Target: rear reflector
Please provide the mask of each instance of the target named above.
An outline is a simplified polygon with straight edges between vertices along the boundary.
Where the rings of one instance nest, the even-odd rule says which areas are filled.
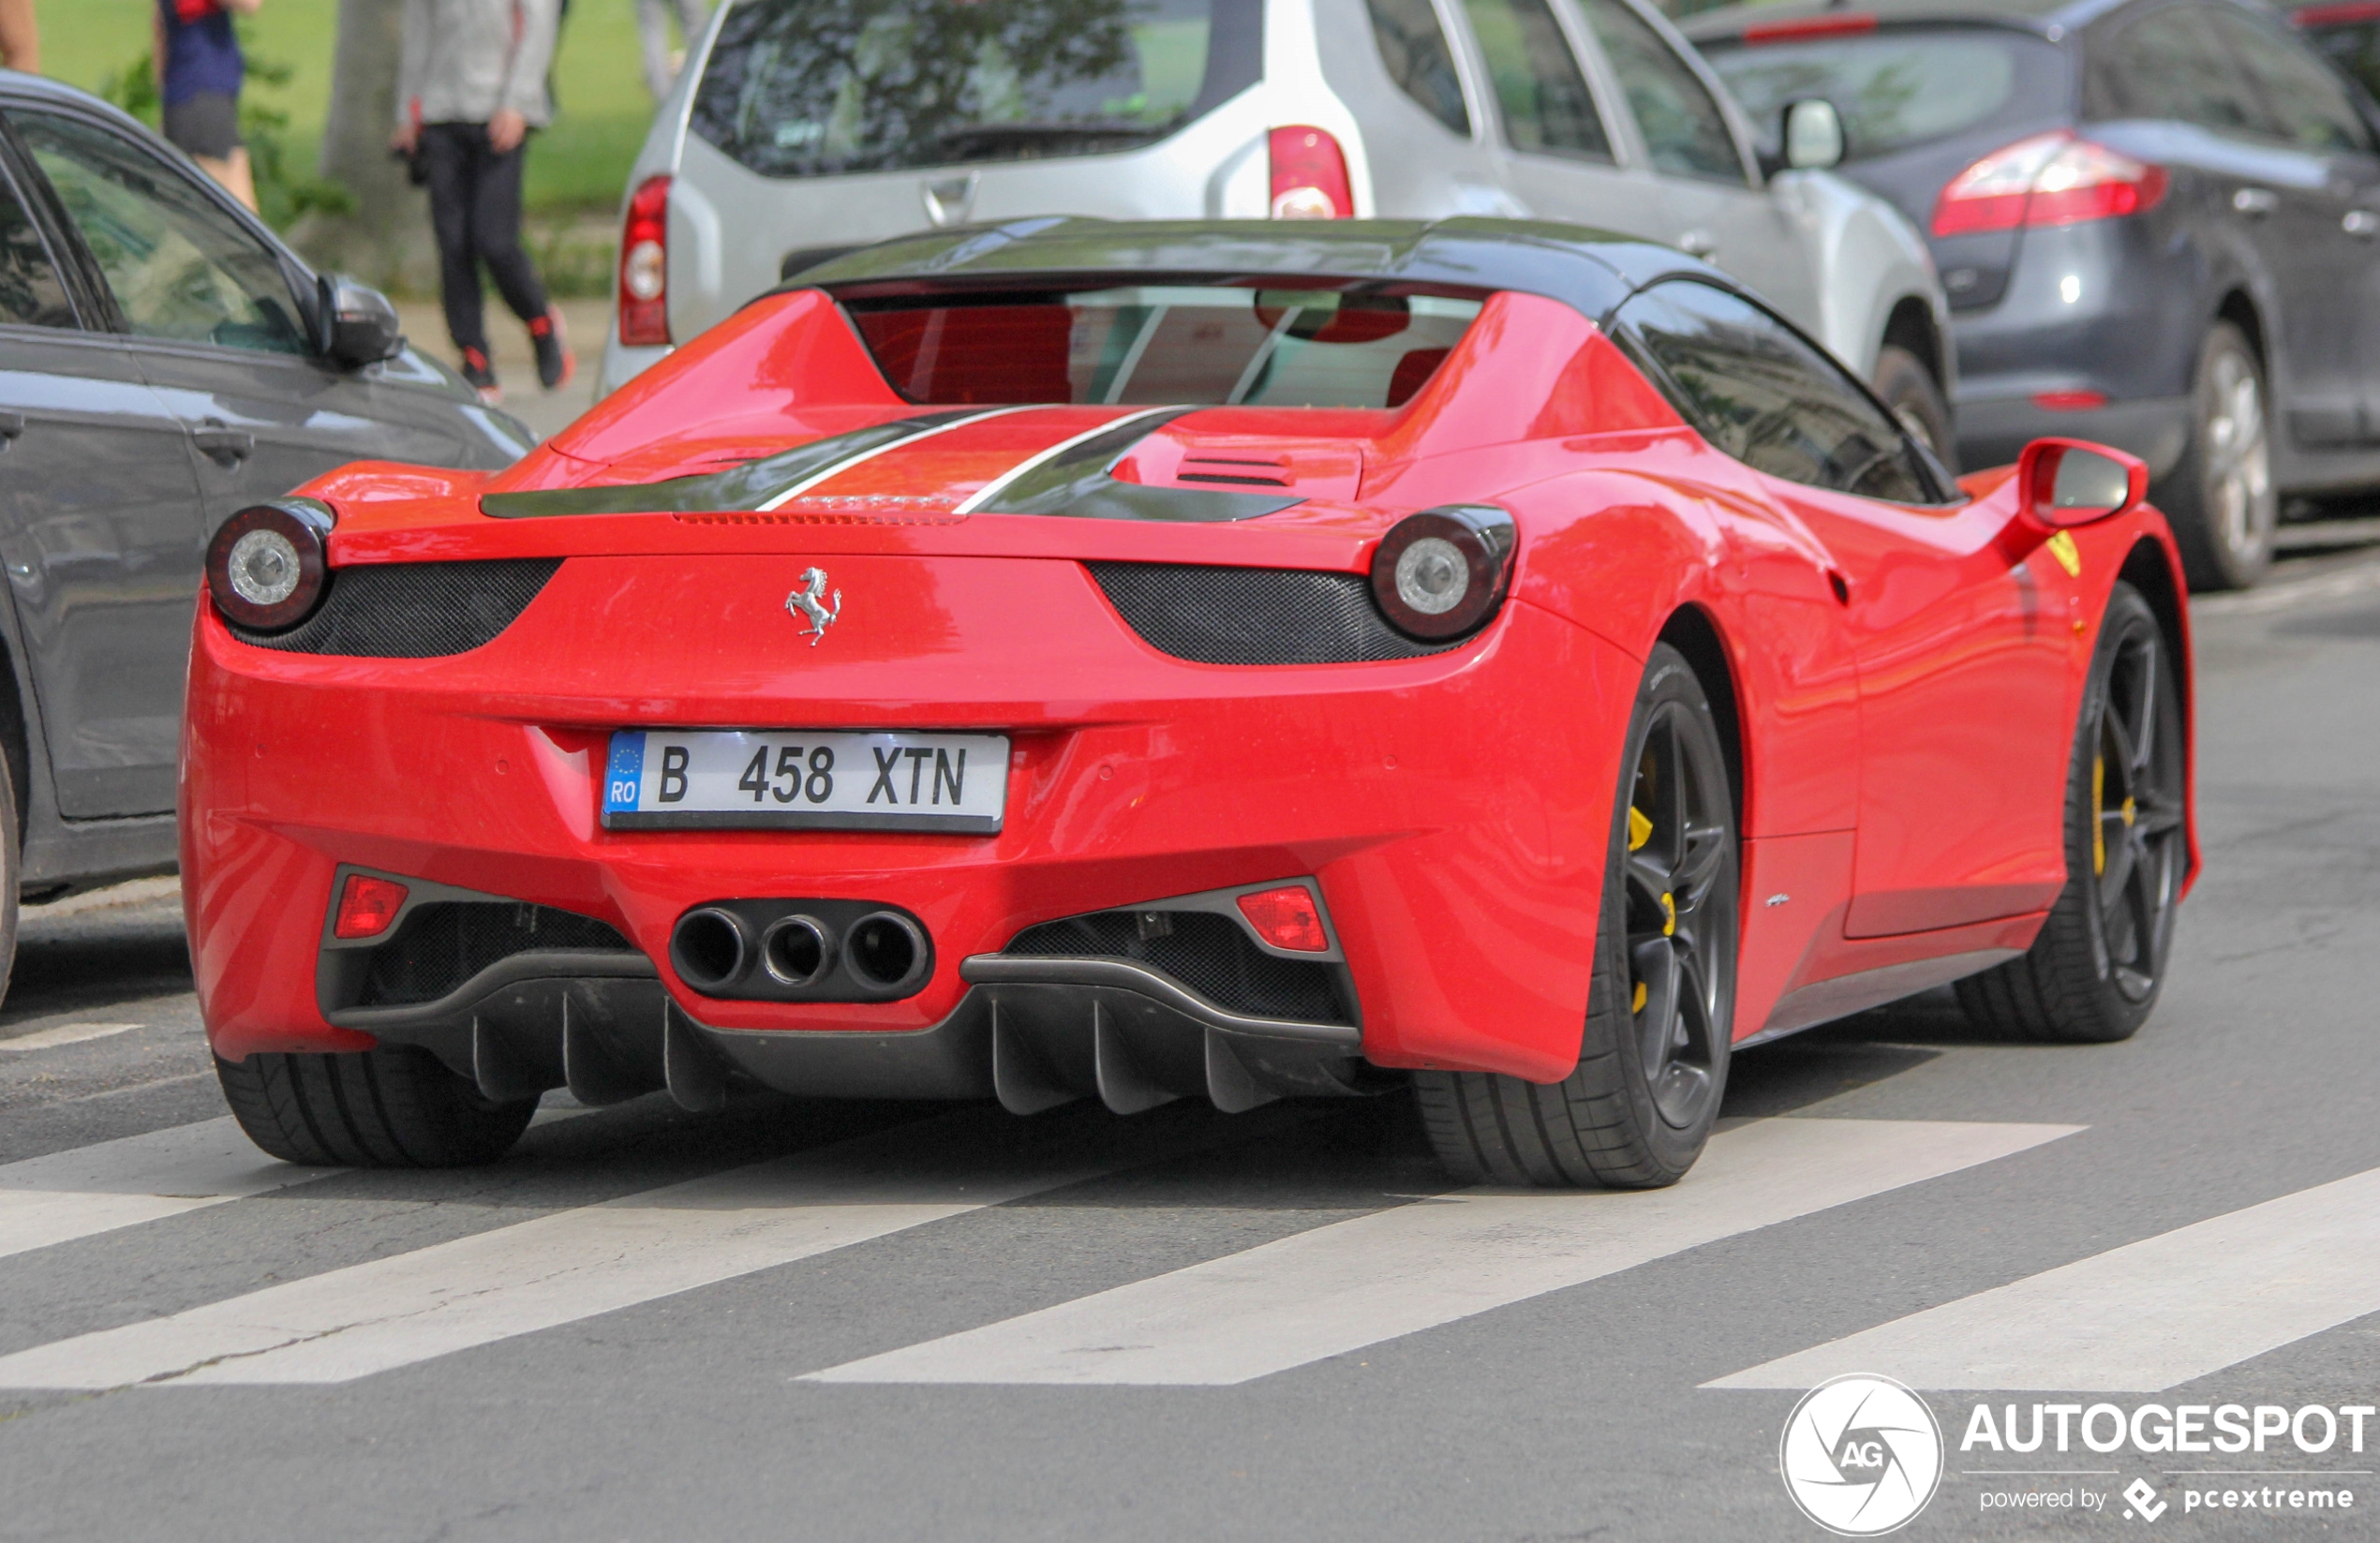
[[[2344,0],[2344,3],[2311,5],[2291,12],[2291,19],[2296,25],[2302,28],[2340,25],[2380,19],[2380,0]]]
[[[1311,126],[1291,126],[1271,129],[1269,140],[1271,176],[1270,214],[1275,219],[1352,218],[1354,207],[1344,152],[1329,132]]]
[[[2070,390],[2036,393],[2030,397],[2032,404],[2042,409],[2055,411],[2084,411],[2105,408],[2109,400],[2104,393],[2090,390]]]
[[[1748,25],[1742,35],[1743,42],[1749,45],[1796,40],[1823,37],[1869,33],[1877,30],[1878,19],[1872,14],[1854,13],[1826,15]]]
[[[2169,179],[2164,169],[2059,129],[2016,141],[1975,161],[1945,185],[1936,206],[1930,230],[1937,237],[2076,223],[2127,215],[2153,208],[2165,194]]]
[[[409,887],[394,881],[362,874],[350,874],[342,888],[334,927],[334,937],[344,940],[376,937],[388,930],[404,904]]]
[[[667,346],[672,342],[667,315],[667,206],[672,178],[659,174],[644,181],[632,194],[623,225],[616,307],[620,345],[634,347]]]
[[[1238,897],[1237,905],[1260,938],[1274,948],[1297,952],[1328,952],[1329,942],[1310,890],[1302,885],[1292,885]]]

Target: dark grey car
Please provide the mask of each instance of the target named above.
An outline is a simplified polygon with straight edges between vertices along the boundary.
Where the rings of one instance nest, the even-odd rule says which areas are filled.
[[[1757,120],[1773,124],[1792,99],[1824,96],[1842,112],[1850,145],[1842,171],[1895,202],[1927,232],[1951,302],[1960,366],[1956,419],[1964,465],[1998,465],[2037,435],[2069,434],[2117,444],[2149,462],[2157,502],[2172,518],[2194,585],[2225,587],[2252,584],[2268,562],[2279,496],[2380,485],[2380,169],[2370,101],[2262,6],[2227,0],[1890,0],[1851,7],[1788,0],[1703,14],[1685,25]]]
[[[402,346],[388,302],[350,282],[320,280],[201,173],[136,122],[85,95],[28,77],[0,73],[0,556],[7,579],[0,617],[0,744],[9,784],[0,800],[0,984],[13,945],[17,893],[34,898],[172,866],[179,720],[193,606],[206,542],[233,512],[350,460],[372,458],[495,468],[514,460],[532,441],[518,423],[484,408],[456,376]]]

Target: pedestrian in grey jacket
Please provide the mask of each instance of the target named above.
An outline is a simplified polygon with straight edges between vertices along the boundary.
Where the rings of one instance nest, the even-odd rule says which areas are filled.
[[[557,40],[558,0],[405,0],[397,125],[391,143],[399,153],[414,158],[427,184],[440,260],[441,294],[446,321],[466,378],[493,404],[500,391],[489,360],[478,271],[483,263],[506,304],[528,327],[544,388],[558,389],[574,374],[574,361],[547,294],[520,242],[523,174],[528,135],[550,123],[552,110],[545,84]]]

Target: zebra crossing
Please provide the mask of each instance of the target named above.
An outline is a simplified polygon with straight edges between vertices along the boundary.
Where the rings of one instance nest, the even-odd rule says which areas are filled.
[[[2065,1124],[1790,1117],[1750,1120],[1722,1131],[1685,1183],[1644,1194],[1464,1190],[1408,1197],[1242,1250],[838,1364],[791,1369],[807,1383],[1216,1387],[1246,1385],[1684,1254],[2019,1156],[2083,1129]],[[1007,1117],[965,1109],[796,1153],[519,1221],[0,1356],[0,1388],[21,1390],[345,1384],[785,1267],[1116,1175],[1195,1157],[1227,1126],[1197,1126],[1100,1150],[985,1140]],[[1803,1388],[1846,1371],[1880,1372],[1922,1388],[2163,1390],[2380,1311],[2380,1169],[2370,1170],[2090,1255],[1702,1384],[1708,1389]],[[228,1120],[213,1120],[0,1166],[0,1255],[35,1255],[100,1234],[256,1201],[327,1176],[261,1159]]]

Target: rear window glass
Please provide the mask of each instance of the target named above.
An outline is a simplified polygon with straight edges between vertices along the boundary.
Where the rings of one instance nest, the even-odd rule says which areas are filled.
[[[2300,11],[2302,30],[2310,42],[2335,65],[2376,96],[2380,96],[2380,18],[2368,18],[2335,23],[2319,21]]]
[[[765,176],[804,176],[1100,153],[1152,143],[1257,82],[1261,74],[1262,0],[731,0],[694,99],[690,125],[697,136]]]
[[[1820,97],[1832,101],[1843,117],[1850,157],[1867,158],[2003,119],[2032,115],[2056,99],[2065,68],[2054,44],[2005,31],[1905,28],[1868,33],[1746,44],[1704,42],[1703,52],[1746,110],[1761,136],[1774,141],[1785,105],[1798,98]]]
[[[1377,408],[1399,407],[1424,384],[1462,337],[1480,310],[1480,300],[1432,294],[1386,294],[1199,286],[1119,288],[1010,300],[853,304],[854,320],[887,380],[912,402],[940,404],[1087,403]]]

